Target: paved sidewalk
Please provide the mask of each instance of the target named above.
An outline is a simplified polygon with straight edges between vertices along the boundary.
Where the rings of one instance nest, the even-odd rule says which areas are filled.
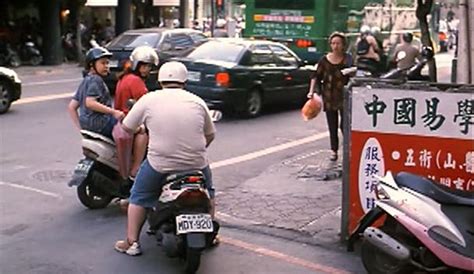
[[[342,175],[341,160],[334,162],[329,162],[330,150],[320,150],[296,156],[281,163],[272,166],[262,172],[259,176],[245,182],[236,188],[217,193],[216,207],[219,212],[217,216],[225,225],[236,226],[293,239],[299,241],[340,249],[344,248],[339,240],[342,187],[341,173]]]

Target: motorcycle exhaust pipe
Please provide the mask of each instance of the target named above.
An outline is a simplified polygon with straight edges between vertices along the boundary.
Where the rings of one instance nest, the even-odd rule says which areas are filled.
[[[410,258],[410,252],[408,248],[403,245],[398,241],[392,237],[381,230],[375,227],[369,227],[363,231],[363,235],[364,239],[368,241],[382,251],[395,258],[402,261],[409,260]]]

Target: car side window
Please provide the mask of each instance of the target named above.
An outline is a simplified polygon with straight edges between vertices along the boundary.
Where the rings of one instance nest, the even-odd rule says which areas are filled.
[[[250,65],[252,66],[265,67],[276,67],[277,65],[275,62],[274,56],[273,56],[272,52],[268,46],[264,45],[256,45],[253,49],[251,53],[250,60]]]
[[[275,56],[276,62],[279,66],[290,66],[295,67],[293,66],[298,66],[298,62],[297,58],[284,48],[280,46],[276,45],[271,45],[269,46]]]
[[[184,49],[188,48],[194,45],[194,44],[190,37],[185,34],[174,34],[170,36],[170,41],[173,49],[177,50]]]
[[[188,34],[190,38],[191,38],[194,43],[198,44],[202,43],[208,39],[204,34],[198,33],[190,33]]]

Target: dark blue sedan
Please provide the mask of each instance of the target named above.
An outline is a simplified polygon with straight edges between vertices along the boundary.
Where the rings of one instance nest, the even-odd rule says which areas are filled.
[[[311,70],[299,59],[295,53],[280,43],[267,41],[226,38],[210,41],[196,48],[187,57],[175,59],[185,64],[188,69],[188,80],[186,89],[204,99],[210,108],[226,111],[234,111],[242,116],[251,118],[260,115],[264,105],[273,104],[281,104],[300,103],[304,102],[309,88]]]

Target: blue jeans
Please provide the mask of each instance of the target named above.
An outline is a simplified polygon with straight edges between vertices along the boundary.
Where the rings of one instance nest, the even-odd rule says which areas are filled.
[[[113,140],[114,140],[112,134],[113,127],[117,124],[118,120],[115,117],[111,116],[110,117],[108,122],[105,126],[101,131],[100,134],[105,136]]]
[[[164,186],[164,180],[169,174],[157,172],[149,163],[146,158],[141,165],[131,190],[131,194],[129,200],[130,203],[136,205],[141,206],[145,208],[151,208],[155,206],[162,191],[162,187]],[[213,197],[214,199],[215,193],[212,182],[212,175],[209,166],[204,167],[206,168],[201,169],[206,179],[206,187],[212,199]]]

